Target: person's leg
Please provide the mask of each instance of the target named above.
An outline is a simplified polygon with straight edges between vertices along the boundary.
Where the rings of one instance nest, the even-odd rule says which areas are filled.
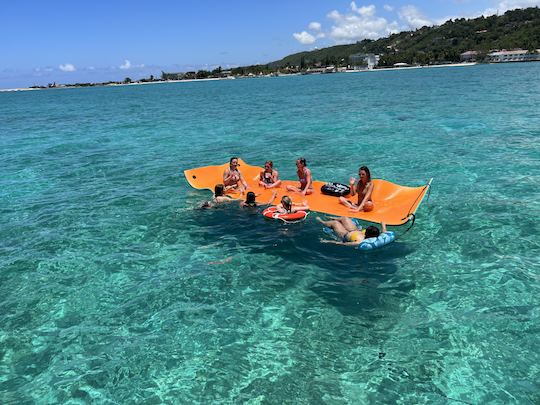
[[[344,217],[340,217],[339,221],[348,232],[358,231],[358,227],[356,225],[351,219],[352,218]]]
[[[297,193],[302,191],[298,188],[294,186],[288,185],[287,184],[286,190],[287,188],[287,191],[295,192]]]
[[[344,237],[348,232],[341,223],[340,221],[334,220],[325,221],[323,220],[319,217],[317,217],[317,220],[327,227],[331,228],[334,232],[339,238],[343,239]]]
[[[350,201],[343,197],[339,197],[339,202],[347,207],[351,209],[356,209],[357,207],[356,205],[350,202]]]

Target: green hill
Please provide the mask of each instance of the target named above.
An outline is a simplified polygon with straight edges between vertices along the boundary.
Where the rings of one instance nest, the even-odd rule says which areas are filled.
[[[532,50],[540,48],[540,11],[538,7],[509,11],[500,16],[481,17],[469,20],[463,19],[450,20],[439,26],[431,27],[423,27],[414,31],[406,31],[376,40],[365,40],[352,44],[335,46],[312,51],[293,54],[269,64],[267,68],[274,69],[283,68],[288,66],[347,65],[349,56],[358,53],[372,53],[381,55],[379,66],[391,66],[395,63],[402,62],[410,64],[436,64],[446,62],[459,62],[461,53],[470,50],[474,50],[484,54],[494,49],[506,49],[519,48]]]

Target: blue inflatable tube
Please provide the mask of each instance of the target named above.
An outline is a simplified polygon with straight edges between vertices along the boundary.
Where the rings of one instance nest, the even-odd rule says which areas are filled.
[[[365,239],[358,245],[357,249],[365,251],[380,248],[389,244],[395,240],[395,233],[392,231],[388,231],[383,233],[382,233],[377,237],[373,237]]]

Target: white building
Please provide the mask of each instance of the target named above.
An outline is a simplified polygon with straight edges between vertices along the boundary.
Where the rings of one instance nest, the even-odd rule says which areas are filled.
[[[349,62],[353,69],[372,69],[377,66],[381,55],[357,53],[359,54],[354,54],[349,56]]]
[[[487,55],[488,62],[494,63],[509,62],[540,61],[540,49],[537,49],[535,53],[530,53],[526,50],[504,50],[500,51],[492,52]]]
[[[476,61],[477,57],[479,56],[479,52],[477,51],[467,51],[460,54],[460,60],[463,62],[469,62]]]

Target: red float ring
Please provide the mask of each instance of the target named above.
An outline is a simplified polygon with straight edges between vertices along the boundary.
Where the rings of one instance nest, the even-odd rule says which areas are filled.
[[[306,211],[297,211],[293,213],[281,213],[277,212],[277,207],[273,206],[266,209],[261,213],[267,218],[270,219],[277,219],[281,220],[285,222],[294,222],[302,220],[306,218],[308,214]]]

